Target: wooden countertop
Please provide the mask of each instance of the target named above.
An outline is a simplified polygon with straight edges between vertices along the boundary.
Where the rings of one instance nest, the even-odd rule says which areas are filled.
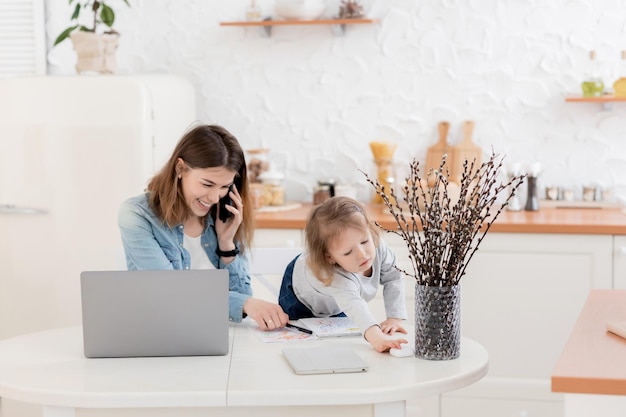
[[[626,321],[626,290],[591,290],[573,330],[552,374],[552,392],[626,395],[626,340],[606,330],[606,322],[614,320],[619,321]]]
[[[513,212],[504,210],[491,228],[490,232],[513,233],[542,233],[577,234],[626,235],[626,214],[621,208],[543,208],[536,212],[524,211]],[[257,212],[255,218],[257,228],[296,229],[304,229],[307,216],[312,206],[310,203],[302,203],[299,207],[291,210],[271,212]],[[396,223],[392,216],[385,211],[384,205],[378,204],[364,204],[371,220],[377,220],[384,228],[396,228]]]

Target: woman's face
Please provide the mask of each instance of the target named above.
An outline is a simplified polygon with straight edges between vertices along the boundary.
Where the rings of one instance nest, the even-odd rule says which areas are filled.
[[[213,167],[209,168],[187,168],[182,171],[181,176],[181,186],[184,199],[192,213],[196,216],[201,218],[206,216],[213,205],[218,203],[219,199],[226,195],[231,184],[233,184],[236,172],[223,167]]]

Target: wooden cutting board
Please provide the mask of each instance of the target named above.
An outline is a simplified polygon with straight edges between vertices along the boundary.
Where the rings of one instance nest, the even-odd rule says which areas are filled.
[[[452,162],[450,166],[451,171],[450,180],[460,183],[463,171],[463,165],[465,160],[471,163],[474,159],[476,161],[474,166],[475,170],[482,162],[482,149],[474,143],[472,138],[474,127],[474,121],[465,121],[462,126],[463,134],[463,139],[459,144],[451,146]]]
[[[448,153],[448,157],[446,164],[449,170],[451,166],[451,149],[447,140],[450,124],[448,121],[441,121],[438,125],[438,130],[439,136],[438,140],[435,144],[430,146],[427,150],[425,172],[424,170],[423,175],[428,177],[429,186],[433,185],[435,181],[435,176],[428,174],[433,170],[438,170],[440,166],[443,155]]]

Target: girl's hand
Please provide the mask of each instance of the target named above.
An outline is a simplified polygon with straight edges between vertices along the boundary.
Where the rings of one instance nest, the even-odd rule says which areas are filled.
[[[397,332],[407,334],[407,330],[401,325],[402,321],[401,319],[392,318],[388,318],[380,324],[381,330],[384,334],[393,334]]]
[[[383,353],[384,352],[388,352],[391,348],[395,348],[400,349],[402,344],[408,343],[408,341],[404,339],[392,339],[385,335],[380,327],[376,326],[373,326],[366,330],[365,334],[365,338],[377,352]]]
[[[400,349],[402,348],[402,344],[404,344],[408,343],[408,341],[404,339],[395,339],[397,340],[386,339],[380,343],[375,346],[373,344],[374,349],[381,353],[387,352],[392,348]]]
[[[236,233],[243,220],[243,212],[244,206],[239,192],[234,184],[228,195],[231,199],[233,205],[225,205],[226,209],[233,215],[225,222],[216,217],[215,226],[219,248],[223,251],[227,251],[235,249],[235,245],[234,241]]]

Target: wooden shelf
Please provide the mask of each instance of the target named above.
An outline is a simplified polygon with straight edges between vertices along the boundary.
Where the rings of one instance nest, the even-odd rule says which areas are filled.
[[[275,20],[268,18],[261,21],[246,21],[220,22],[220,26],[226,26],[261,27],[269,37],[271,34],[271,27],[278,26],[313,25],[330,25],[336,28],[336,33],[343,35],[345,32],[345,26],[352,24],[370,24],[379,23],[378,19],[361,18],[339,19],[324,19],[302,20]]]
[[[626,102],[626,97],[617,97],[613,95],[605,94],[605,95],[594,97],[585,97],[581,95],[569,96],[566,97],[566,102],[577,103],[597,103],[602,105],[603,109],[608,111],[613,109],[613,103],[620,102]]]
[[[570,96],[566,97],[566,102],[582,102],[599,103],[622,102],[626,102],[626,97],[618,97],[611,95],[604,95],[602,96],[594,97],[574,96]]]

